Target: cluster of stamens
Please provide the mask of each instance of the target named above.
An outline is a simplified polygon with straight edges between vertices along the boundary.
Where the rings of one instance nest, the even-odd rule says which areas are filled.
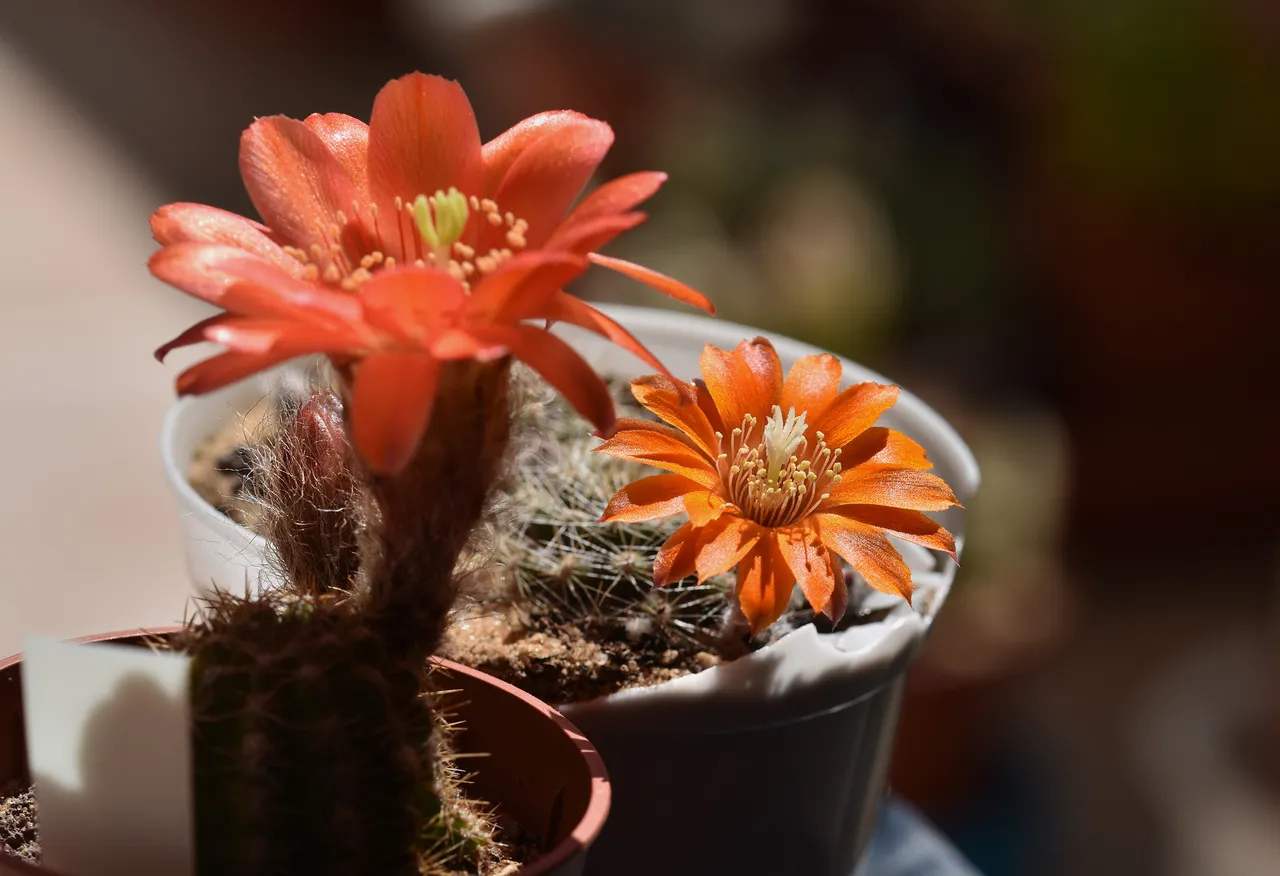
[[[797,416],[793,407],[785,416],[776,404],[757,438],[758,418],[750,414],[727,437],[717,431],[721,449],[718,461],[719,472],[730,499],[747,516],[763,526],[777,527],[790,525],[811,514],[841,479],[840,449],[828,448],[822,432],[814,432],[815,443],[811,449],[806,434],[805,412]]]
[[[352,204],[357,220],[351,225],[344,211],[338,211],[333,222],[319,226],[320,243],[312,243],[308,249],[286,246],[283,251],[303,263],[303,279],[338,286],[350,292],[359,288],[378,269],[395,267],[397,258],[383,254],[390,231],[409,265],[441,267],[469,290],[473,281],[492,272],[527,246],[528,222],[490,200],[463,196],[456,189],[406,200],[395,197],[396,227],[383,229],[376,204]],[[459,240],[466,227],[469,213],[477,213],[483,223],[505,230],[503,247],[492,247],[484,254]],[[366,252],[357,261],[350,255],[351,250]],[[363,211],[370,219],[367,225],[358,221]],[[368,240],[367,227],[372,226],[375,241]]]

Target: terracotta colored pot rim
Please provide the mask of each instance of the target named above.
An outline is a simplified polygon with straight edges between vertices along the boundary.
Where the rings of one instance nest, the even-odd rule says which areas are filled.
[[[607,819],[611,803],[611,786],[604,762],[591,743],[570,721],[550,706],[522,690],[480,671],[440,658],[432,658],[433,662],[451,672],[475,678],[523,702],[543,715],[575,743],[591,777],[591,789],[586,810],[569,835],[520,870],[521,876],[537,876],[550,872],[579,854],[584,854],[600,833]],[[70,641],[81,643],[102,643],[145,636],[158,637],[173,634],[181,630],[180,626],[152,627],[78,637]],[[17,859],[0,860],[0,871],[8,867],[17,872],[43,872]],[[18,653],[0,661],[0,672],[19,664],[23,654]]]

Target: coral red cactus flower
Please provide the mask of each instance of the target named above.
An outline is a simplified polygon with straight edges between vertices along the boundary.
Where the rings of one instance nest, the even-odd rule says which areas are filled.
[[[667,424],[635,419],[619,419],[616,435],[596,449],[619,458],[643,462],[670,472],[637,480],[614,496],[601,519],[635,523],[686,512],[690,518],[662,545],[654,566],[654,584],[660,586],[696,574],[701,581],[738,566],[737,595],[753,633],[761,632],[784,613],[797,582],[813,608],[837,621],[846,610],[847,590],[839,555],[877,589],[911,600],[911,573],[887,534],[956,556],[954,538],[940,525],[921,512],[942,510],[957,503],[952,490],[932,473],[923,448],[901,433],[873,424],[896,400],[900,389],[866,382],[840,391],[841,363],[833,355],[812,355],[799,360],[784,378],[775,348],[762,337],[727,351],[708,345],[701,356],[702,380],[693,388],[659,375],[632,382],[634,397]],[[681,404],[681,394],[696,390],[698,405]]]
[[[646,218],[633,208],[653,194],[666,177],[659,173],[636,173],[604,184],[569,209],[613,142],[609,125],[569,111],[538,114],[482,145],[469,102],[457,83],[416,73],[391,82],[378,93],[369,125],[342,114],[314,115],[302,121],[277,116],[258,120],[242,135],[240,165],[247,190],[266,224],[203,205],[179,203],[160,208],[151,221],[161,248],[149,265],[156,277],[227,311],[195,326],[156,352],[207,339],[229,348],[179,376],[179,393],[205,393],[290,358],[309,353],[327,353],[352,380],[350,411],[356,447],[377,471],[393,472],[403,465],[429,419],[440,363],[453,359],[517,356],[539,371],[606,434],[613,426],[613,409],[601,380],[564,343],[526,320],[564,321],[603,335],[662,371],[661,364],[621,326],[560,288],[595,262],[641,280],[678,299],[711,311],[708,300],[682,283],[638,265],[598,255],[594,250]]]

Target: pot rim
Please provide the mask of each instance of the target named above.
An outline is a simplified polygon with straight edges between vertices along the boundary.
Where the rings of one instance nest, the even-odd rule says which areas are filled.
[[[468,676],[489,685],[525,703],[556,725],[575,746],[587,767],[591,782],[591,788],[584,814],[566,837],[519,870],[523,876],[541,876],[572,859],[576,854],[585,854],[603,828],[609,814],[612,794],[611,785],[603,759],[582,732],[558,711],[530,694],[478,670],[441,658],[432,657],[433,662],[451,672]],[[184,628],[177,625],[141,628],[77,637],[68,641],[78,643],[103,643],[143,637],[170,635]],[[57,876],[53,871],[33,866],[18,858],[0,852],[0,875],[8,871],[19,874],[42,874]],[[0,660],[0,673],[19,664],[24,654],[20,652]]]

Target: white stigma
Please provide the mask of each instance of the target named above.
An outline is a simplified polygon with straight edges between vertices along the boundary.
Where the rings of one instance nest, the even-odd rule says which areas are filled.
[[[766,420],[763,432],[767,471],[767,479],[770,486],[775,485],[782,468],[793,456],[805,441],[806,421],[806,412],[801,412],[798,417],[794,407],[790,408],[784,419],[780,405],[774,405],[771,416]]]

